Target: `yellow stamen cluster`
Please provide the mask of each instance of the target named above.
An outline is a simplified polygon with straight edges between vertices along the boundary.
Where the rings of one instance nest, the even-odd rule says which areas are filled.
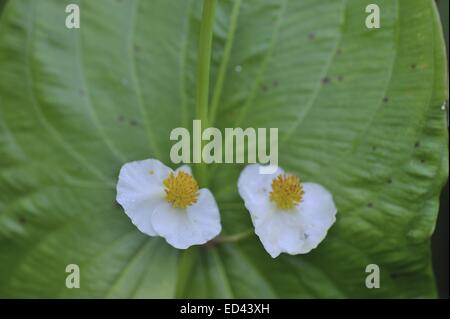
[[[269,195],[271,201],[275,202],[280,209],[290,209],[294,207],[299,204],[302,200],[304,195],[304,191],[302,186],[298,177],[293,175],[285,175],[281,174],[275,178],[272,182],[272,190]]]
[[[185,208],[197,202],[199,194],[198,189],[198,185],[196,181],[190,174],[180,171],[177,175],[170,173],[168,177],[163,181],[165,187],[166,199],[173,207],[178,208]]]

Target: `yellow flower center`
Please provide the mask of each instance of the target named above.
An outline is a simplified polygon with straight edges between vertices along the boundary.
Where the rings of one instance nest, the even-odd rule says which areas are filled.
[[[163,182],[165,187],[166,199],[173,207],[178,208],[185,208],[197,202],[198,196],[199,196],[198,189],[198,185],[196,181],[190,174],[181,171],[176,175],[171,172],[167,178]]]
[[[284,209],[290,209],[294,207],[300,203],[303,198],[304,192],[303,188],[298,177],[293,175],[285,175],[281,174],[275,178],[272,182],[272,190],[269,195],[271,201],[275,202],[279,208]]]

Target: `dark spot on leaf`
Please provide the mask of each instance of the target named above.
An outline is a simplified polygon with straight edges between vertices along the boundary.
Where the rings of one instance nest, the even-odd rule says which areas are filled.
[[[330,83],[330,78],[329,77],[325,77],[322,79],[322,83],[325,84]]]
[[[276,80],[274,80],[272,84],[273,84],[273,87],[277,87],[279,84],[280,83]]]
[[[21,216],[19,218],[19,222],[22,224],[26,224],[27,220],[25,217]]]
[[[125,121],[124,120],[124,116],[123,115],[119,115],[118,117],[118,121],[121,122]]]
[[[370,208],[374,207],[373,206],[373,202],[372,204],[371,202],[366,205]]]
[[[130,123],[131,126],[137,126],[140,124],[135,120],[131,120]]]
[[[414,147],[415,145],[415,149],[416,148],[420,147],[420,142],[418,141],[416,141]]]
[[[412,69],[416,69],[416,64],[412,64],[411,67]]]
[[[372,146],[372,150],[375,151],[377,150],[377,146]]]
[[[389,99],[388,97],[384,97],[383,100],[384,103],[386,103],[390,100]]]
[[[338,81],[342,81],[343,80],[343,76],[340,75],[337,77]]]
[[[261,89],[263,92],[267,92],[268,90],[268,89],[267,85],[263,84],[261,85]]]
[[[425,163],[425,159],[421,159],[420,161],[422,164]]]
[[[392,184],[393,181],[390,177],[387,182],[388,184]]]
[[[314,40],[315,38],[315,34],[314,33],[310,33],[308,36],[309,40]]]

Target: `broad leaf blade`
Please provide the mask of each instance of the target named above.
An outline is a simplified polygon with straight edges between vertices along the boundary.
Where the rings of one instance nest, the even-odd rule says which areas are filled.
[[[379,1],[382,12],[382,29],[365,29],[365,0],[333,1],[221,1],[217,11],[211,81],[221,90],[215,122],[216,127],[278,127],[280,131],[280,164],[306,181],[320,182],[332,192],[339,210],[337,221],[322,244],[308,255],[270,258],[255,236],[241,242],[210,247],[194,247],[182,252],[167,245],[162,239],[149,238],[139,233],[115,202],[115,182],[122,163],[155,156],[169,165],[170,131],[179,125],[189,127],[194,115],[196,48],[201,7],[199,1],[79,1],[82,17],[80,30],[66,30],[64,8],[69,2],[53,0],[29,1],[8,1],[0,19],[0,297],[428,297],[435,297],[434,279],[431,271],[429,241],[437,215],[438,195],[448,173],[447,142],[445,114],[440,108],[447,95],[445,56],[439,21],[432,1],[415,0]],[[236,183],[242,165],[219,164],[209,166],[209,184],[220,205],[224,234],[232,234],[252,228],[249,216],[237,194]],[[381,289],[365,288],[365,266],[374,262],[381,267]],[[81,269],[81,289],[65,288],[66,264],[77,263]]]

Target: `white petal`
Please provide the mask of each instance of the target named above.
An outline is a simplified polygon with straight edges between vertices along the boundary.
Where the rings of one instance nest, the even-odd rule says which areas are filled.
[[[186,173],[187,173],[192,176],[192,171],[190,167],[191,166],[185,165],[183,165],[181,166],[174,171],[177,173],[181,171],[185,172]]]
[[[158,235],[152,226],[150,217],[156,206],[163,202],[165,194],[162,180],[166,178],[171,169],[162,164],[159,160],[149,159],[148,160],[138,161],[128,163],[122,166],[119,175],[119,179],[117,185],[117,195],[116,200],[124,209],[126,213],[141,232],[145,233],[151,236]]]
[[[193,205],[187,208],[187,212],[188,216],[192,223],[200,233],[203,239],[204,243],[214,238],[221,232],[220,215],[218,207],[214,197],[211,192],[207,189],[200,189],[198,201]]]
[[[269,214],[259,223],[255,224],[255,232],[259,237],[266,251],[274,258],[278,256],[282,252],[286,252],[290,254],[297,254],[303,252],[303,240],[301,228],[298,220],[298,216],[294,210],[289,212],[285,211],[274,211]]]
[[[137,184],[138,185],[143,185],[162,184],[162,182],[168,175],[172,170],[159,161],[154,159],[146,159],[148,160],[136,161],[130,162],[123,165],[120,171],[119,176],[119,182],[121,181],[126,182],[131,185]]]
[[[205,243],[219,234],[221,230],[219,210],[212,194],[207,189],[201,189],[197,203],[185,209],[173,208],[171,204],[167,203],[163,203],[156,208],[152,216],[152,224],[157,233],[161,236],[165,238],[168,243],[179,249],[185,249],[193,245],[199,245]]]
[[[305,194],[303,200],[296,208],[289,210],[280,210],[269,198],[272,180],[284,171],[280,168],[273,174],[267,175],[259,173],[259,165],[249,165],[242,171],[238,183],[238,190],[245,203],[245,205],[249,211],[255,228],[255,232],[259,237],[264,247],[272,257],[276,257],[283,252],[290,254],[300,254],[307,253],[316,247],[325,237],[328,230],[336,220],[335,216],[337,211],[331,195],[327,190],[318,184],[310,183],[303,184]]]
[[[318,184],[312,183],[304,183],[303,186],[305,194],[302,202],[297,206],[300,222],[307,237],[306,242],[313,250],[325,237],[329,228],[331,227],[336,220],[337,209],[334,203],[331,193],[326,190],[325,188]]]
[[[335,216],[337,211],[331,195],[327,190],[318,184],[310,183],[305,183],[303,186],[305,193],[302,202],[295,208],[291,210],[273,210],[264,217],[257,221],[253,219],[256,233],[259,237],[265,248],[273,258],[284,252],[291,254],[303,254],[307,253],[318,246],[321,241],[325,238],[328,230],[336,220]]]
[[[245,167],[241,173],[238,182],[238,190],[241,197],[243,198],[245,205],[252,215],[254,217],[263,217],[271,206],[269,202],[269,194],[271,191],[271,184],[273,179],[284,172],[280,167],[274,174],[260,174],[259,169],[262,166],[258,164],[252,164]]]

